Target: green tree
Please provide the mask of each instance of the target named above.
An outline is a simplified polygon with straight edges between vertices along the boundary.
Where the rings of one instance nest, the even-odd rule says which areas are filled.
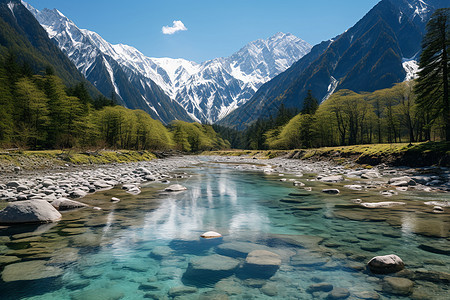
[[[303,107],[301,111],[301,113],[305,114],[314,115],[317,110],[319,106],[318,100],[314,97],[313,97],[311,89],[310,91],[309,89],[307,95],[305,98],[303,103]]]
[[[418,97],[417,102],[420,108],[432,113],[431,122],[435,122],[438,117],[442,118],[446,141],[450,141],[450,119],[449,84],[449,66],[450,32],[449,28],[450,24],[449,18],[450,12],[450,8],[438,9],[431,17],[427,25],[427,32],[423,40],[422,47],[423,51],[420,58],[420,69],[415,90]]]

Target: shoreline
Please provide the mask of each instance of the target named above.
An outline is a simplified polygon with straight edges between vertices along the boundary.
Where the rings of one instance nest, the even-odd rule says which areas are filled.
[[[120,186],[132,194],[140,194],[140,185],[146,182],[157,182],[170,184],[173,179],[186,178],[186,173],[180,172],[180,168],[187,167],[204,162],[201,156],[174,156],[169,158],[135,162],[119,163],[62,166],[56,168],[52,165],[45,169],[21,170],[14,172],[1,172],[0,177],[0,210],[9,202],[24,200],[46,200],[50,202],[59,199],[81,199],[86,195]],[[443,167],[435,167],[413,168],[389,166],[383,164],[369,168],[339,164],[334,161],[320,161],[293,159],[285,157],[280,157],[268,159],[257,159],[253,156],[216,156],[208,155],[206,162],[237,164],[236,169],[261,171],[267,174],[282,174],[286,173],[294,175],[314,174],[315,180],[333,183],[348,181],[356,182],[355,190],[378,190],[387,197],[411,190],[423,191],[429,193],[450,193],[450,169]]]

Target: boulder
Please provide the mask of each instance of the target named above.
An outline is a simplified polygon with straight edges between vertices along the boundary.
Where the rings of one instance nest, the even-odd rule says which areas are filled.
[[[61,215],[51,204],[44,200],[28,200],[24,201],[20,201],[9,203],[7,207],[0,211],[0,224],[10,224],[33,223],[48,223],[57,221],[61,219]]]
[[[408,295],[413,292],[412,291],[414,284],[412,281],[406,278],[394,277],[388,277],[384,278],[382,287],[384,292],[385,292],[398,295]]]
[[[209,231],[204,233],[199,237],[201,237],[206,239],[210,239],[221,238],[222,236],[221,234],[213,231]]]
[[[368,263],[368,267],[370,271],[376,274],[385,274],[394,273],[400,271],[404,268],[404,264],[401,258],[396,255],[392,254],[389,255],[373,257]]]
[[[182,191],[187,190],[187,188],[179,184],[174,184],[164,189],[166,190],[163,191],[170,192],[178,192]]]
[[[220,255],[214,254],[214,255],[199,257],[192,258],[189,263],[188,267],[182,278],[183,282],[190,285],[199,286],[209,286],[219,281],[219,280],[233,275],[239,265],[239,261],[235,259],[228,257]]]
[[[63,271],[62,269],[52,266],[46,265],[47,261],[41,260],[32,260],[34,261],[21,262],[7,265],[4,269],[2,273],[2,277],[3,281],[7,282],[27,280],[34,280],[46,278],[55,277],[62,275]]]
[[[281,264],[281,259],[279,255],[275,253],[265,250],[255,250],[250,252],[246,258],[244,268],[244,272],[246,277],[255,278],[269,278],[275,274],[279,268]]]
[[[80,202],[64,198],[60,198],[60,199],[55,200],[50,204],[58,210],[61,211],[74,209],[88,207],[88,205]]]

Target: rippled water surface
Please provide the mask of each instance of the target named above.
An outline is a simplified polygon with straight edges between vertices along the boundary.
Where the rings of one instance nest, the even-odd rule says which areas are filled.
[[[262,172],[237,170],[233,164],[206,163],[182,170],[193,176],[179,182],[189,189],[179,194],[161,193],[166,185],[155,183],[144,185],[139,196],[128,195],[119,188],[90,195],[81,201],[104,209],[100,211],[85,209],[64,213],[62,222],[39,226],[0,228],[0,270],[9,265],[26,262],[8,275],[7,282],[0,281],[0,299],[169,299],[173,298],[186,299],[320,299],[328,296],[329,291],[312,291],[309,286],[319,283],[328,283],[334,287],[347,289],[352,299],[410,299],[409,297],[390,294],[382,289],[384,276],[376,276],[365,270],[365,265],[372,256],[395,253],[404,260],[407,270],[402,275],[413,279],[415,299],[448,299],[449,281],[442,274],[449,271],[450,261],[448,254],[422,250],[426,244],[449,250],[449,213],[435,214],[422,202],[433,200],[449,200],[448,194],[428,194],[416,192],[406,192],[390,198],[389,201],[407,201],[408,205],[386,209],[361,209],[349,200],[357,198],[370,202],[386,200],[377,191],[351,192],[340,186],[310,181],[308,174],[300,178],[286,176],[287,182],[280,182],[278,175],[266,175]],[[253,249],[264,249],[278,254],[282,260],[280,268],[273,274],[263,274],[246,269],[244,263],[246,254]],[[227,272],[188,270],[190,261],[217,254],[235,259],[240,263],[238,267]],[[211,230],[223,233],[223,240],[200,240],[200,234]],[[293,186],[290,178],[296,178],[312,188],[311,192]],[[320,192],[325,187],[340,188],[341,195],[327,195]],[[121,202],[111,204],[110,197],[119,197]],[[219,259],[211,268],[224,263]]]

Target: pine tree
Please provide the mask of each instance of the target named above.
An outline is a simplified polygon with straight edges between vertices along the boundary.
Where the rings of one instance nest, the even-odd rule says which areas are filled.
[[[442,117],[446,141],[450,141],[450,118],[449,95],[449,72],[450,64],[449,60],[450,40],[449,20],[450,8],[438,9],[432,16],[427,25],[427,33],[424,38],[422,45],[423,50],[420,60],[420,70],[415,91],[418,97],[417,102],[420,108],[433,114],[431,122],[435,122],[438,117]]]
[[[307,95],[305,98],[303,103],[303,107],[301,111],[301,113],[305,114],[314,115],[317,110],[319,106],[318,100],[314,97],[313,97],[311,89],[310,91],[309,89]]]

